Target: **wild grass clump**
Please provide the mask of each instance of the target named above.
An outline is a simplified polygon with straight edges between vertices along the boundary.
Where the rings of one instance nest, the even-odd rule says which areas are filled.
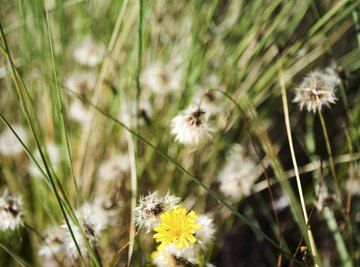
[[[360,42],[359,1],[343,0],[309,1],[263,0],[245,1],[167,1],[55,0],[15,1],[3,0],[0,8],[0,266],[315,266],[358,266],[360,262],[360,164],[360,89]]]

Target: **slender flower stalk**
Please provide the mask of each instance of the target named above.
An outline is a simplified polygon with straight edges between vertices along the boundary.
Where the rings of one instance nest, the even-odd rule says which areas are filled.
[[[295,174],[299,195],[303,214],[306,227],[306,231],[307,235],[310,245],[311,253],[315,260],[315,266],[319,266],[319,262],[318,255],[315,243],[311,229],[309,223],[309,217],[307,213],[304,196],[299,173],[296,157],[294,150],[291,132],[290,122],[288,108],[284,76],[282,69],[279,66],[280,85],[284,112],[285,122],[290,150],[292,160],[294,167]]]

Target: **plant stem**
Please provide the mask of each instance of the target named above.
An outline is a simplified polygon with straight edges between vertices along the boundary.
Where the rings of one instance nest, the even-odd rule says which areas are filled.
[[[289,114],[287,100],[285,85],[284,75],[281,66],[279,66],[279,70],[280,84],[284,113],[285,123],[287,134],[290,150],[292,160],[294,168],[297,186],[299,194],[302,209],[305,222],[307,229],[307,235],[309,242],[310,248],[315,261],[315,266],[320,266],[320,262],[317,251],[311,228],[309,224],[309,219],[306,208],[299,172],[296,157],[294,150],[290,124]]]
[[[328,134],[327,131],[325,121],[321,111],[319,110],[318,112],[325,140],[327,152],[329,157],[329,165],[332,178],[335,184],[335,187],[338,194],[341,200],[342,202],[343,200],[342,195],[339,187],[337,179],[335,170],[335,166],[332,153],[331,147]]]
[[[335,240],[335,243],[337,247],[343,267],[353,267],[353,264],[349,254],[348,253],[347,249],[342,236],[339,230],[339,228],[333,211],[328,207],[324,207],[323,211],[328,227],[332,233]]]
[[[126,134],[128,146],[129,155],[130,159],[131,181],[131,219],[130,224],[129,239],[128,260],[127,265],[130,266],[131,264],[135,238],[136,231],[135,226],[135,216],[134,211],[136,207],[137,193],[138,189],[137,180],[137,156],[139,156],[140,150],[140,140],[136,139],[136,146],[134,145],[134,141],[131,133],[127,132]],[[139,0],[139,15],[138,38],[138,57],[136,77],[136,114],[135,123],[136,131],[140,134],[139,122],[139,118],[140,114],[139,105],[141,89],[140,83],[140,79],[142,63],[142,35],[143,13],[143,0]]]

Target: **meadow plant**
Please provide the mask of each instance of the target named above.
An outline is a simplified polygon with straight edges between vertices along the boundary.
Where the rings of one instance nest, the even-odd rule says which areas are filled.
[[[286,0],[212,0],[178,1],[45,0],[19,1],[3,0],[0,4],[0,193],[0,266],[88,267],[143,266],[185,267],[278,266],[360,266],[360,104],[360,39],[359,0],[290,1]]]

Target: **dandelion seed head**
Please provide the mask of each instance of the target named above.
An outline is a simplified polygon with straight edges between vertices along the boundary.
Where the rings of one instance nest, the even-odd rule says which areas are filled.
[[[130,160],[128,155],[126,154],[118,154],[103,162],[101,164],[99,168],[98,174],[99,178],[105,181],[113,181],[117,179],[122,178],[130,169]]]
[[[336,202],[337,200],[336,196],[334,194],[330,193],[330,191],[326,184],[324,182],[320,182],[320,183],[317,187],[317,198],[314,203],[314,205],[318,211],[322,211],[325,206],[329,206]]]
[[[214,240],[214,237],[216,229],[212,219],[207,215],[203,214],[198,216],[197,224],[201,225],[200,229],[196,231],[194,235],[202,249],[206,249],[207,245],[213,240]]]
[[[104,208],[104,199],[97,198],[91,203],[84,203],[75,213],[81,227],[81,229],[76,225],[72,222],[70,222],[70,225],[82,255],[87,255],[88,251],[86,246],[86,242],[83,237],[82,232],[83,232],[89,244],[94,247],[98,245],[100,238],[101,231],[107,228],[111,223],[111,219],[115,215],[111,211]],[[69,229],[67,225],[63,224],[61,227],[65,230],[64,241],[66,254],[71,261],[76,261],[79,257],[78,251]]]
[[[203,110],[199,109],[196,105],[194,105],[183,111],[172,120],[171,125],[171,133],[175,136],[175,140],[182,144],[193,146],[198,146],[204,143],[209,142],[212,138],[212,132],[214,131],[209,122],[207,114]]]
[[[39,256],[49,259],[46,261],[51,261],[56,259],[53,259],[53,256],[60,255],[64,256],[65,250],[65,246],[64,242],[65,236],[65,232],[64,228],[58,227],[54,227],[47,231],[48,232],[46,236],[44,244],[41,245],[38,252]]]
[[[0,135],[0,153],[4,156],[11,157],[15,157],[19,155],[23,152],[23,148],[20,142],[14,134],[9,128],[6,128]],[[25,129],[25,128],[20,125],[16,124],[15,124],[11,126],[13,129],[22,141],[23,143],[27,144],[28,140],[28,135]]]
[[[186,207],[175,207],[165,212],[160,215],[161,224],[153,229],[158,233],[152,235],[156,241],[161,243],[158,248],[160,251],[170,244],[175,244],[180,250],[184,247],[190,247],[189,242],[194,244],[197,240],[194,235],[196,230],[200,230],[201,226],[200,224],[196,224],[197,217],[194,211],[192,211],[186,214]]]
[[[167,193],[165,196],[160,197],[156,190],[155,192],[146,196],[140,196],[139,203],[135,209],[135,222],[138,227],[147,229],[147,231],[151,231],[154,227],[160,224],[160,214],[167,211],[171,208],[179,204],[180,199]]]
[[[219,188],[223,195],[224,195],[233,201],[239,201],[243,197],[249,196],[251,193],[251,189],[255,182],[257,178],[254,172],[256,168],[256,164],[250,157],[246,155],[244,148],[240,145],[236,145],[228,158],[226,163],[218,175],[217,179],[220,183],[220,188]]]
[[[86,224],[92,226],[94,232],[99,233],[104,230],[114,223],[116,214],[117,213],[115,209],[108,209],[106,205],[107,200],[100,197],[96,197],[93,202],[89,203],[84,203],[76,213],[77,217],[81,218],[83,222],[86,222]]]
[[[340,84],[340,80],[335,71],[330,68],[328,68],[322,71],[317,70],[309,73],[304,79],[302,83],[295,89],[295,97],[292,101],[299,104],[301,110],[305,107],[308,112],[312,112],[321,111],[322,107],[325,106],[330,107],[330,104],[334,104],[337,99],[335,93],[336,87]]]
[[[69,118],[83,126],[87,125],[90,121],[91,117],[91,114],[88,106],[79,100],[75,100],[70,104],[69,111]]]
[[[80,251],[83,256],[88,254],[88,250],[87,252],[86,242],[82,236],[81,231],[83,231],[87,240],[91,244],[89,245],[94,245],[98,242],[98,238],[97,234],[94,229],[94,225],[89,222],[84,220],[84,218],[78,218],[80,224],[82,228],[82,230],[77,226],[74,223],[70,222],[71,228]],[[64,237],[64,241],[66,254],[70,261],[75,261],[79,258],[79,254],[75,243],[73,239],[70,231],[67,225],[63,223],[62,227],[65,231]]]
[[[92,38],[88,36],[81,43],[74,51],[74,57],[77,61],[79,63],[90,67],[94,67],[100,64],[105,55],[106,50],[104,46],[100,43],[96,43]]]
[[[84,95],[88,92],[94,90],[96,85],[96,75],[94,72],[90,71],[86,71],[86,72],[75,73],[69,76],[66,82],[66,85],[70,90],[82,95]]]
[[[183,267],[190,266],[198,264],[197,256],[198,250],[194,250],[191,246],[191,248],[185,248],[179,249],[174,245],[171,244],[163,250],[159,250],[155,251],[151,254],[152,262],[155,265],[159,267]]]
[[[6,190],[0,199],[0,229],[1,231],[5,231],[9,230],[12,231],[23,225],[23,219],[22,221],[23,214],[22,201],[21,197],[14,197],[10,195]]]
[[[181,86],[181,80],[182,78],[180,73],[169,66],[165,66],[159,63],[154,63],[149,66],[143,73],[141,77],[141,84],[155,93],[160,95],[164,95],[179,90]]]

